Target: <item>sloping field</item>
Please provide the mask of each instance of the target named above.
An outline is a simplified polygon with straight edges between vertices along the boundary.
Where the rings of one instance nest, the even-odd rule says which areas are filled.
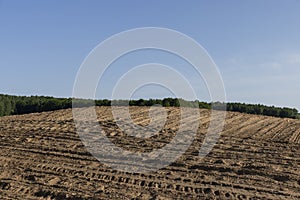
[[[112,169],[98,162],[85,148],[76,132],[71,109],[58,111],[6,117],[0,118],[0,163],[0,199],[300,199],[300,120],[285,119],[229,112],[227,114],[224,130],[218,142],[210,153],[204,159],[200,159],[197,155],[208,127],[210,110],[201,110],[200,123],[197,136],[188,151],[173,164],[156,172],[143,174],[120,172]],[[160,133],[145,141],[125,135],[118,127],[113,120],[110,107],[98,107],[97,112],[100,124],[111,140],[119,146],[129,150],[145,152],[153,149],[160,148],[170,141],[175,134],[179,123],[180,110],[176,108],[167,108],[168,118],[164,128]],[[148,115],[148,107],[130,107],[131,114],[136,124],[147,125],[150,121]]]

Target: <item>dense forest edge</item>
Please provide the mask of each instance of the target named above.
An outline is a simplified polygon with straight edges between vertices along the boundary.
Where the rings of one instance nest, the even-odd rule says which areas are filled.
[[[223,110],[252,114],[271,116],[285,118],[289,118],[300,119],[300,115],[297,109],[293,108],[268,106],[259,104],[231,103],[225,103],[217,102],[211,103],[199,101],[188,101],[181,99],[173,98],[155,99],[143,100],[145,99],[133,100],[113,100],[113,101],[105,99],[101,100],[87,100],[81,99],[63,98],[59,98],[44,96],[17,96],[0,94],[0,116],[14,115],[31,113],[38,112],[51,111],[70,108],[75,107],[84,107],[96,105],[97,106],[111,106],[109,105],[124,106],[128,105],[131,106],[150,106],[158,104],[164,107],[177,107],[181,106],[192,107],[197,107],[206,109]]]

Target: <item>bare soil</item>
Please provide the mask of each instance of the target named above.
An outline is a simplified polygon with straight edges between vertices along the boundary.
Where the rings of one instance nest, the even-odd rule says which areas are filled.
[[[71,109],[15,116],[0,117],[0,199],[300,199],[300,120],[286,119],[229,112],[227,114],[225,127],[218,142],[210,153],[203,160],[197,155],[205,136],[209,122],[210,110],[200,110],[201,114],[199,120],[201,124],[196,137],[187,152],[169,166],[152,173],[132,173],[116,171],[96,160],[86,149],[76,132]],[[168,119],[163,129],[158,134],[146,140],[137,139],[122,132],[112,118],[111,107],[97,107],[98,120],[101,126],[111,140],[117,145],[128,150],[146,152],[163,146],[170,141],[175,134],[179,124],[180,110],[176,108],[168,108]],[[144,126],[150,122],[147,107],[131,107],[130,111],[135,123]]]

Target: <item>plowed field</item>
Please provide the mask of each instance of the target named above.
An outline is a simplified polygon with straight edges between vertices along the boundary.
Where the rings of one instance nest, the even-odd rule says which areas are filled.
[[[185,154],[169,166],[152,173],[128,173],[114,170],[98,161],[87,151],[76,132],[71,109],[15,116],[0,117],[0,199],[300,199],[300,120],[287,119],[230,112],[227,113],[224,129],[218,142],[210,153],[203,159],[199,158],[198,153],[207,130],[210,114],[210,110],[200,110],[200,127],[192,144]],[[98,107],[97,112],[99,123],[113,143],[128,150],[146,152],[163,146],[170,141],[175,134],[178,127],[180,112],[179,108],[167,108],[168,117],[165,126],[157,135],[145,140],[135,138],[127,135],[119,128],[113,119],[110,107]],[[130,107],[131,115],[135,123],[141,125],[147,125],[150,121],[147,107]]]

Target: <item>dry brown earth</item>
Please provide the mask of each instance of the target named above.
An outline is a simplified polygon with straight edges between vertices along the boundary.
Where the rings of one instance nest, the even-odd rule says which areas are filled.
[[[0,199],[300,199],[300,120],[286,119],[229,112],[227,114],[225,127],[220,139],[208,156],[201,160],[197,155],[208,127],[210,111],[201,109],[200,124],[197,136],[188,151],[173,164],[156,172],[143,174],[120,172],[112,169],[98,162],[85,148],[75,130],[71,109],[16,116],[0,117]],[[101,126],[106,132],[111,140],[117,145],[129,150],[146,152],[163,146],[172,139],[177,130],[180,113],[179,108],[168,108],[168,119],[164,128],[160,133],[146,141],[127,136],[118,127],[114,121],[109,107],[98,107],[97,112]],[[145,125],[150,121],[148,117],[148,107],[130,107],[131,114],[136,124]]]

